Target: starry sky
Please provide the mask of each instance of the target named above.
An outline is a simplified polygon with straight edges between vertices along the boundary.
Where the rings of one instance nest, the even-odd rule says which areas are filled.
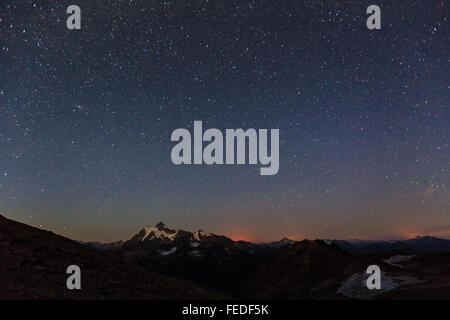
[[[342,1],[192,0],[184,1],[122,0],[2,1],[0,12],[0,214],[74,239],[104,241],[127,239],[145,225],[163,221],[172,227],[190,230],[202,229],[240,239],[266,242],[286,236],[294,239],[323,238],[397,239],[426,234],[450,238],[450,96],[448,2],[437,0]],[[170,159],[172,131],[178,128],[193,129],[193,120],[202,120],[203,128],[280,128],[280,169],[276,176],[260,176],[259,165],[174,166]],[[82,9],[81,31],[66,29],[66,8],[73,3]],[[366,8],[373,3],[381,6],[381,30],[366,29]]]

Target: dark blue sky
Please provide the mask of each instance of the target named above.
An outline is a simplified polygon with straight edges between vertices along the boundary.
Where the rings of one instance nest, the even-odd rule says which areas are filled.
[[[78,1],[3,1],[0,12],[0,213],[8,217],[48,229],[76,239],[109,241],[128,238],[146,224],[156,224],[160,219],[174,227],[206,230],[252,240],[268,240],[288,236],[295,238],[395,238],[426,234],[450,237],[450,158],[449,59],[448,5],[443,1],[376,1],[382,11],[382,30],[367,30],[365,9],[374,1]],[[175,166],[170,162],[171,132],[178,128],[192,129],[193,120],[202,120],[204,128],[280,128],[280,170],[276,176],[259,176],[259,166]],[[66,8],[71,4],[78,4],[82,11],[82,30],[70,31],[66,28]]]

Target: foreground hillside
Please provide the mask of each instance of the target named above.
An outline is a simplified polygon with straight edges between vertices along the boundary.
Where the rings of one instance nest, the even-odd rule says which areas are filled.
[[[139,299],[214,299],[224,297],[202,286],[186,280],[182,280],[156,274],[123,262],[118,255],[93,249],[58,235],[7,219],[0,215],[0,299]],[[70,265],[77,265],[81,268],[82,276],[82,290],[67,290],[66,285],[66,268]]]

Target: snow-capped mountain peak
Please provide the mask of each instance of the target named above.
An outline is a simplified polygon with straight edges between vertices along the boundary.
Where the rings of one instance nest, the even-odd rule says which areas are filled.
[[[142,235],[141,239],[139,240],[143,241],[147,239],[153,240],[156,239],[163,239],[174,240],[177,234],[178,234],[178,230],[173,230],[167,227],[164,223],[160,222],[155,226],[147,226],[141,231]]]
[[[169,242],[177,243],[187,241],[192,242],[191,247],[196,247],[206,238],[214,235],[215,234],[204,232],[202,229],[196,232],[192,232],[186,231],[182,229],[172,229],[167,226],[164,223],[160,222],[155,225],[149,225],[140,230],[140,232],[133,237],[130,241],[133,240],[132,242],[139,242],[148,244],[154,240],[158,243],[162,241],[166,243]],[[130,243],[126,244],[129,245]]]

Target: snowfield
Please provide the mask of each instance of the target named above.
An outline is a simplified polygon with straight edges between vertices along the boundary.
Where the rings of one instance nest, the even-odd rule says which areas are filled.
[[[191,241],[190,244],[192,248],[195,248],[200,246],[200,243],[198,242]]]
[[[143,241],[147,238],[149,237],[149,239],[158,239],[156,238],[162,239],[166,239],[164,238],[171,240],[175,239],[176,236],[178,232],[177,230],[175,233],[166,233],[168,232],[158,230],[156,227],[150,226],[148,226],[144,228],[145,234],[141,239],[141,241]]]
[[[172,253],[176,252],[177,248],[178,247],[174,247],[170,249],[165,251],[160,251],[160,255],[165,256],[172,254]]]
[[[400,276],[390,275],[381,271],[381,289],[377,290],[378,289],[370,290],[368,289],[366,283],[367,280],[370,275],[364,272],[360,272],[353,275],[345,281],[337,291],[338,293],[351,298],[368,300],[373,298],[378,294],[392,290],[402,285],[419,283],[424,282],[416,278],[408,276]]]
[[[406,256],[408,255],[396,255],[384,260],[383,261],[390,265],[395,266],[400,268],[404,268],[405,267],[398,263],[410,261],[409,260],[414,257],[414,255]]]

